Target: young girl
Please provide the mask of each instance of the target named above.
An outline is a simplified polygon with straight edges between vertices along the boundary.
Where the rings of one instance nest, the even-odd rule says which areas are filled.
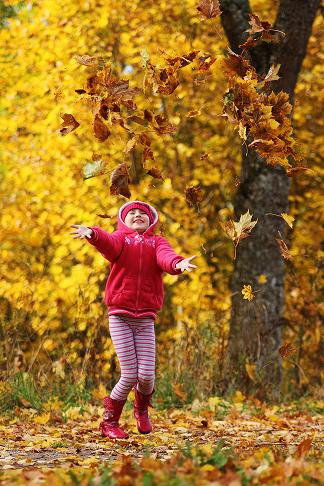
[[[124,204],[118,211],[118,229],[110,234],[98,227],[88,227],[81,225],[71,225],[75,230],[70,233],[76,238],[85,238],[111,263],[110,272],[106,285],[104,302],[108,306],[109,330],[120,364],[121,376],[110,395],[104,398],[105,414],[99,428],[103,435],[112,438],[128,438],[128,434],[119,427],[119,419],[128,395],[133,387],[135,391],[134,414],[139,432],[145,434],[151,432],[152,428],[148,415],[148,406],[152,407],[151,398],[155,390],[155,339],[154,320],[162,306],[164,297],[162,277],[163,271],[175,276],[186,270],[197,267],[189,262],[196,256],[185,258],[175,253],[168,241],[164,237],[153,234],[159,220],[157,212],[151,205],[140,201],[131,201]]]

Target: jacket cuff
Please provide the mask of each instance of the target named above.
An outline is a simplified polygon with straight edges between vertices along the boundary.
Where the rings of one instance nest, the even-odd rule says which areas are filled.
[[[183,260],[183,258],[180,258],[178,257],[174,259],[172,263],[172,268],[176,274],[180,274],[183,272],[179,269],[176,269],[176,264]]]
[[[98,239],[98,235],[96,231],[93,227],[87,227],[92,230],[92,232],[91,237],[86,236],[87,241],[89,241],[89,243],[93,243],[97,241]]]

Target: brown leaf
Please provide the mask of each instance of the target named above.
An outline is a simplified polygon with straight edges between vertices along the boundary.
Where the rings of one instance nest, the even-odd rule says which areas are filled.
[[[186,202],[189,207],[194,205],[198,205],[203,199],[203,194],[201,188],[198,186],[190,186],[186,187],[185,192]]]
[[[228,52],[229,52],[228,56],[223,59],[222,62],[225,73],[229,76],[239,75],[243,79],[249,71],[252,75],[256,77],[256,73],[255,69],[251,66],[249,62],[240,55],[239,55],[234,52],[228,47]]]
[[[102,142],[106,140],[110,134],[111,133],[107,126],[105,125],[97,113],[95,116],[93,125],[95,137],[100,141]]]
[[[307,454],[310,449],[312,445],[312,439],[310,438],[306,438],[298,444],[297,448],[295,453],[298,458],[302,458]]]
[[[110,180],[111,182],[110,190],[110,194],[115,195],[121,194],[127,198],[130,198],[131,194],[128,185],[130,181],[128,169],[126,163],[122,163],[112,172]]]
[[[109,218],[109,219],[113,217],[107,214],[97,214],[98,217],[103,218]]]
[[[280,79],[280,76],[278,76],[278,73],[280,69],[281,65],[282,64],[278,64],[276,65],[272,65],[269,70],[264,79],[264,82],[271,82]]]
[[[80,64],[88,66],[97,66],[98,64],[98,58],[95,56],[84,55],[80,56],[81,55],[75,55],[74,57],[76,61]]]
[[[59,130],[62,136],[64,136],[76,129],[80,124],[81,123],[77,122],[73,115],[64,113],[66,114],[60,115],[63,120],[63,122],[61,126],[64,127]]]
[[[257,15],[253,14],[249,14],[250,18],[249,23],[251,27],[247,30],[248,33],[253,34],[258,32],[262,32],[262,31],[271,29],[271,24],[267,22],[261,21]]]
[[[166,58],[166,61],[173,67],[176,63],[177,65],[177,69],[179,69],[189,64],[195,59],[197,55],[200,51],[198,50],[194,50],[196,51],[192,51],[188,54],[182,55],[184,56],[179,56],[172,58]]]
[[[278,244],[282,255],[285,259],[289,259],[290,260],[292,259],[292,255],[290,254],[287,246],[284,241],[280,238],[275,238]]]
[[[129,139],[124,149],[124,152],[127,153],[129,152],[135,147],[137,142],[138,142],[138,138],[137,136],[133,136],[133,137]]]
[[[278,351],[281,357],[284,358],[296,353],[296,349],[292,343],[288,342],[286,342],[280,347]]]
[[[309,169],[308,167],[296,166],[298,167],[288,168],[286,171],[288,177],[292,177]]]
[[[217,17],[217,16],[221,15],[220,5],[219,4],[219,0],[200,0],[197,10],[201,13],[204,18],[208,19]]]
[[[151,167],[147,172],[147,174],[148,174],[155,178],[159,179],[164,180],[164,179],[160,170],[161,169],[159,169],[155,167]]]

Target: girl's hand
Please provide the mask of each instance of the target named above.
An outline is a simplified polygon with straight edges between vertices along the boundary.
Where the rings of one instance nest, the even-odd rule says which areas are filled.
[[[83,238],[87,236],[87,237],[91,238],[91,236],[93,232],[91,229],[83,225],[72,225],[70,226],[76,228],[76,230],[69,233],[71,234],[75,234],[76,235],[72,237],[75,239],[76,238]]]
[[[189,264],[190,260],[191,260],[197,256],[195,255],[181,261],[176,264],[175,268],[177,269],[181,269],[182,273],[183,272],[186,270],[189,272],[193,271],[190,268],[190,267],[195,268],[197,268],[197,266],[190,263]]]

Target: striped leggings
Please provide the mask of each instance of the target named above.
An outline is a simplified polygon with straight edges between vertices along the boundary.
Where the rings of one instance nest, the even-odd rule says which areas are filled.
[[[154,389],[155,375],[155,362],[156,350],[154,320],[152,317],[135,318],[127,315],[119,314],[109,315],[109,331],[119,360],[121,372],[121,377],[110,394],[111,399],[122,400],[127,399],[128,394],[135,384],[137,384],[137,389],[145,395],[149,395]]]

